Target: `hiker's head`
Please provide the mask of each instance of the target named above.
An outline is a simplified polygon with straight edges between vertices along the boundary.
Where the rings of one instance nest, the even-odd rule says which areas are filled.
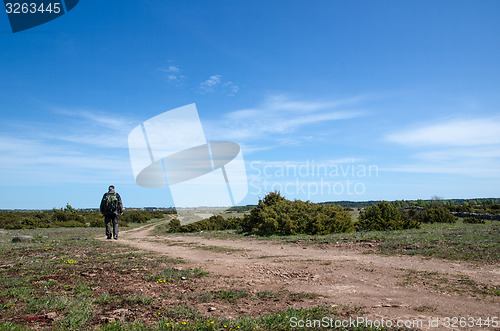
[[[115,187],[112,185],[110,185],[108,189],[109,194],[110,193],[114,193],[115,191]]]

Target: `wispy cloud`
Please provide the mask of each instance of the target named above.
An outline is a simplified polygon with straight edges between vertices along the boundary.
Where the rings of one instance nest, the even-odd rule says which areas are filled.
[[[223,89],[227,95],[233,96],[237,93],[239,92],[239,87],[234,83],[230,81],[223,84]]]
[[[214,75],[200,84],[200,89],[201,93],[208,93],[215,92],[215,89],[221,84],[221,80],[222,76],[220,75]]]
[[[119,153],[112,152],[104,153],[98,153],[85,150],[74,144],[56,143],[39,139],[22,139],[0,136],[0,175],[1,181],[4,185],[15,184],[19,185],[26,184],[36,185],[46,183],[81,183],[100,182],[108,180],[124,182],[131,181],[131,172],[128,159],[121,158]]]
[[[349,176],[347,175],[355,176],[360,174],[356,172],[360,167],[365,169],[371,165],[361,163],[365,160],[359,158],[349,157],[342,158],[329,160],[310,160],[298,161],[294,160],[284,161],[266,161],[262,160],[250,162],[250,169],[254,172],[248,175],[252,176],[253,175],[258,178],[263,177],[283,178],[292,176],[293,177],[320,177],[323,175],[327,174],[327,176]]]
[[[184,75],[179,67],[174,65],[170,65],[168,66],[159,68],[159,71],[165,73],[167,78],[168,82],[173,84],[176,85],[180,85],[184,82],[187,77]]]
[[[132,179],[127,150],[127,135],[134,124],[133,120],[86,110],[58,109],[53,112],[59,117],[58,121],[11,123],[4,127],[5,133],[0,136],[0,177],[3,183],[29,183],[34,184],[52,182],[77,182],[84,183],[106,179],[110,179],[124,181]],[[9,135],[9,132],[22,132],[23,134]]]
[[[120,116],[112,116],[102,111],[92,111],[85,109],[67,109],[57,108],[52,111],[57,114],[63,117],[65,125],[61,127],[57,122],[45,123],[37,124],[45,129],[38,131],[38,139],[50,139],[58,141],[63,141],[100,148],[127,148],[127,136],[131,129],[137,124],[137,120]],[[28,126],[33,124],[27,123]]]
[[[293,144],[299,141],[308,140],[319,132],[310,132],[302,129],[308,126],[325,124],[334,121],[352,119],[363,115],[363,111],[353,107],[358,104],[350,100],[351,107],[339,107],[346,102],[334,101],[312,101],[296,100],[284,95],[274,95],[266,99],[259,107],[238,110],[228,113],[219,121],[214,121],[208,125],[210,133],[217,138],[248,142],[265,141],[269,142],[272,136],[272,141],[277,142],[284,138],[287,144]]]
[[[499,165],[498,163],[492,164],[485,164],[476,160],[469,160],[469,161],[457,163],[456,162],[443,164],[421,163],[402,165],[397,165],[389,167],[381,167],[379,172],[394,172],[409,173],[430,174],[461,175],[463,180],[467,177],[483,178],[496,179],[500,179]]]
[[[493,117],[491,118],[461,119],[432,124],[387,135],[386,139],[391,142],[409,146],[472,146],[500,144],[500,117]]]
[[[199,89],[201,94],[219,92],[227,95],[232,96],[239,92],[239,88],[234,82],[230,81],[224,81],[222,75],[212,75],[206,80],[200,83]]]
[[[467,176],[493,178],[500,178],[500,117],[491,117],[464,119],[453,119],[389,134],[385,137],[387,141],[406,147],[411,153],[406,164],[396,165],[381,170],[386,171],[422,173],[457,174]]]
[[[452,160],[461,159],[469,159],[482,160],[494,158],[500,158],[500,146],[478,146],[480,147],[468,148],[457,148],[441,149],[429,151],[425,151],[415,154],[415,158],[421,160],[432,162],[444,162]]]
[[[372,96],[366,95],[361,95],[353,97],[333,100],[313,101],[296,100],[285,94],[278,94],[269,96],[266,103],[270,109],[284,110],[297,111],[304,112],[317,111],[342,107],[356,106],[367,100]]]

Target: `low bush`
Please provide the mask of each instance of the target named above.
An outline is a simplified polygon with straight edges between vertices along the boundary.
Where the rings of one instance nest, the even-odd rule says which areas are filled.
[[[100,218],[95,218],[91,220],[89,226],[92,227],[105,227],[104,217],[98,217]]]
[[[70,212],[60,209],[62,210],[54,210],[54,211],[51,217],[53,224],[62,224],[68,222],[77,222],[85,224],[85,219],[75,211],[70,211]]]
[[[105,226],[104,216],[100,216],[102,217],[92,219],[89,225],[91,227],[99,227],[104,228]],[[128,222],[119,219],[119,227],[127,227],[129,226]]]
[[[74,220],[68,220],[70,221],[59,222],[61,221],[56,221],[52,223],[52,227],[87,227],[87,224]]]
[[[486,223],[484,219],[481,219],[473,217],[467,217],[463,219],[463,223],[474,224],[484,224]]]
[[[144,223],[148,221],[149,220],[156,218],[162,218],[164,217],[164,213],[160,211],[125,211],[120,217],[120,219],[126,222],[133,223]]]
[[[421,222],[426,223],[456,223],[456,218],[447,208],[432,206],[434,207],[429,207],[425,209],[425,211],[421,214],[419,218]]]
[[[87,227],[85,218],[69,205],[68,205],[63,209],[54,209],[50,211],[37,212],[27,211],[8,211],[0,213],[0,227],[6,229],[30,229],[39,228],[62,227]]]
[[[232,229],[251,234],[266,235],[271,235],[275,234],[282,235],[307,234],[325,234],[352,231],[354,228],[349,213],[341,207],[333,205],[325,205],[308,202],[304,202],[299,200],[291,201],[284,198],[277,192],[271,192],[264,199],[260,200],[258,205],[249,212],[251,213],[242,218],[233,217],[225,219],[220,215],[215,216],[190,224],[181,226],[180,221],[176,219],[171,220],[169,224],[169,232],[186,232],[215,231]]]
[[[125,212],[122,216],[121,214],[120,219],[127,222],[138,223],[143,223],[147,222],[149,218],[146,216],[144,212],[136,211],[132,211],[134,212]]]
[[[0,227],[6,229],[23,229],[46,228],[53,226],[48,218],[49,217],[41,218],[37,217],[33,213],[21,212],[15,213],[2,213],[0,216]]]
[[[355,225],[356,231],[378,231],[401,230],[413,228],[420,228],[420,223],[416,219],[417,214],[413,211],[405,212],[397,208],[387,201],[381,201],[381,202],[366,208],[360,213],[359,221]]]
[[[90,227],[104,227],[104,217],[99,211],[91,210],[76,210],[67,204],[65,208],[48,210],[39,212],[31,211],[4,211],[0,212],[0,228],[9,229],[30,229],[39,228],[62,227],[86,227],[88,223]],[[175,212],[175,208],[164,211],[125,211],[123,215],[119,216],[120,226],[127,227],[129,222],[138,223],[143,223],[154,218],[163,218],[165,214],[170,214]]]
[[[169,224],[169,232],[189,232],[212,231],[219,231],[233,229],[237,230],[241,229],[241,225],[242,219],[234,217],[229,218],[225,219],[220,215],[215,215],[205,219],[193,223],[181,226],[179,220],[175,219],[171,220]]]
[[[171,220],[170,221],[168,224],[168,231],[171,232],[181,232],[181,224],[179,219],[176,218]]]
[[[451,212],[472,212],[474,211],[472,207],[473,206],[463,204],[459,205],[450,205],[445,207]]]
[[[249,214],[245,216],[241,223],[243,232],[261,235],[269,235],[276,234],[283,235],[306,234],[324,234],[344,232],[348,232],[354,229],[350,214],[340,206],[319,204],[297,200],[292,201],[288,200],[281,196],[279,192],[271,192],[261,199],[256,207],[251,210]]]

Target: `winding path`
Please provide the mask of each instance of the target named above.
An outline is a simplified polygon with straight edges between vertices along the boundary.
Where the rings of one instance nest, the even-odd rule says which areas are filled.
[[[251,238],[231,239],[207,238],[191,235],[152,236],[151,232],[160,222],[121,232],[119,243],[140,249],[183,259],[216,275],[229,277],[240,280],[256,289],[271,291],[282,290],[320,294],[310,305],[352,305],[365,307],[364,312],[369,319],[414,320],[424,321],[419,328],[437,330],[428,326],[428,319],[438,317],[441,323],[448,317],[484,318],[499,316],[500,308],[500,297],[481,293],[485,289],[500,285],[500,270],[498,264],[478,266],[470,263],[412,256],[383,256],[350,247],[330,245],[325,247],[278,243]]]

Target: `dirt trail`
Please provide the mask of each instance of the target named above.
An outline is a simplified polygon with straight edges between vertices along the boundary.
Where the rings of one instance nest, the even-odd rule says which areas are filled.
[[[275,243],[248,238],[234,240],[208,239],[197,236],[170,235],[163,237],[149,236],[154,225],[148,225],[135,229],[121,232],[119,243],[145,250],[182,258],[208,271],[213,275],[226,276],[243,282],[247,285],[262,291],[274,291],[285,290],[296,293],[302,292],[322,295],[311,301],[310,305],[352,305],[365,307],[363,313],[368,319],[423,320],[423,326],[419,329],[428,329],[428,319],[438,317],[442,324],[445,317],[485,318],[499,316],[500,306],[500,297],[481,293],[484,289],[500,285],[500,272],[499,265],[476,266],[470,263],[425,258],[413,256],[383,256],[369,253],[369,247],[364,249],[334,245],[320,246]]]

